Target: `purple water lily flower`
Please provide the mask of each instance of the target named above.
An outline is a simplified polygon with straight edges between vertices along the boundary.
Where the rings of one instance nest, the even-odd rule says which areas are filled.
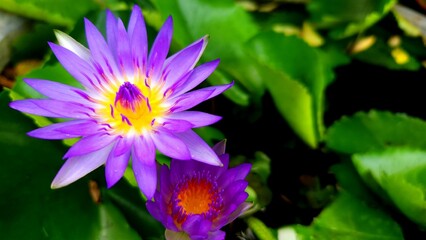
[[[167,58],[172,38],[172,17],[168,18],[160,30],[149,52],[145,25],[141,9],[135,5],[126,29],[121,19],[116,18],[111,12],[107,10],[106,41],[100,32],[89,20],[85,19],[85,27],[88,49],[63,32],[55,31],[59,44],[48,43],[59,61],[70,74],[81,83],[82,87],[78,88],[51,81],[35,79],[25,79],[26,83],[48,98],[45,99],[30,99],[14,101],[9,106],[22,112],[49,117],[64,118],[69,120],[37,129],[28,133],[32,137],[47,139],[61,139],[81,137],[69,150],[64,157],[66,161],[52,182],[52,188],[63,187],[79,179],[105,163],[105,174],[108,187],[112,186],[122,177],[131,157],[133,171],[140,188],[149,200],[155,192],[157,177],[155,157],[157,151],[169,157],[182,160],[192,159],[216,166],[222,165],[221,161],[208,145],[191,129],[209,125],[219,121],[221,117],[198,111],[186,111],[198,104],[219,94],[231,87],[233,83],[196,89],[217,67],[219,59],[195,67],[207,43],[207,38],[203,37],[175,54]]]
[[[206,164],[196,161],[181,161],[174,159],[171,160],[170,169],[165,165],[162,166],[159,174],[159,181],[156,192],[152,201],[146,201],[147,208],[151,215],[165,226],[166,230],[165,236],[168,240],[175,239],[198,239],[221,240],[225,239],[225,232],[219,230],[224,226],[234,220],[247,210],[253,204],[246,202],[248,195],[245,190],[249,183],[245,179],[251,168],[251,164],[245,163],[233,168],[228,169],[229,155],[225,153],[225,140],[215,145],[214,150],[218,155],[224,166],[220,167]]]

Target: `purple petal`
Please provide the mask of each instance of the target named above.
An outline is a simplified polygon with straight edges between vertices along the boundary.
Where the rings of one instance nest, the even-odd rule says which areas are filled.
[[[225,139],[215,144],[212,149],[213,149],[214,152],[219,156],[223,154],[225,154],[226,148],[226,144],[227,140]]]
[[[187,93],[182,95],[175,98],[175,104],[172,109],[173,112],[177,112],[186,110],[195,106],[204,101],[216,96],[221,93],[233,86],[234,82],[228,84],[213,86],[204,88]]]
[[[143,18],[141,9],[136,5],[134,5],[128,26],[128,34],[130,38],[132,52],[133,54],[133,61],[135,65],[145,73],[146,69],[148,49],[148,43],[145,23]]]
[[[122,137],[117,140],[117,142],[115,154],[118,154],[114,156],[119,156],[130,150],[133,144],[133,137]]]
[[[162,204],[163,204],[158,193],[155,193],[154,198],[155,198],[155,202],[153,201],[146,201],[146,207],[151,216],[157,220],[158,221],[163,222],[163,218],[168,214],[166,213],[161,211],[159,205]]]
[[[174,135],[166,131],[157,131],[159,132],[153,134],[152,138],[157,149],[163,154],[169,157],[178,159],[183,160],[187,160],[191,159],[191,156],[187,146],[186,145],[182,140]]]
[[[191,45],[180,51],[171,57],[173,59],[169,62],[166,61],[163,72],[163,78],[166,82],[164,88],[167,89],[175,84],[177,80],[178,80],[195,66],[196,62],[199,58],[202,53],[203,46],[206,41],[204,37]]]
[[[211,75],[218,65],[220,61],[219,59],[209,62],[205,63],[199,66],[194,69],[189,77],[183,85],[176,89],[174,91],[171,96],[178,96],[191,90],[195,87],[197,86]]]
[[[130,157],[130,149],[126,152],[123,154],[118,155],[116,152],[117,152],[117,144],[116,144],[110,153],[107,160],[106,161],[105,170],[105,174],[107,185],[108,189],[109,188],[116,184],[122,177],[123,176],[129,161]]]
[[[234,85],[234,81],[230,82],[232,83],[222,85],[218,85],[209,87],[207,87],[200,90],[209,90],[207,91],[213,90],[213,93],[209,96],[208,100],[209,99],[218,95],[225,91]]]
[[[96,69],[100,75],[106,74],[112,77],[120,76],[119,72],[117,68],[116,62],[104,38],[95,25],[85,18],[85,24],[86,36],[87,40],[92,56]],[[96,65],[99,64],[99,66]]]
[[[227,186],[225,187],[220,186],[223,188],[225,188],[225,194],[228,194],[229,199],[227,199],[231,202],[233,202],[236,204],[241,204],[236,202],[233,196],[236,194],[243,192],[244,192],[248,185],[248,182],[244,180],[238,180],[233,182]]]
[[[78,104],[73,103],[47,99],[27,99],[25,100],[20,100],[14,101],[9,104],[11,108],[24,112],[28,113],[47,117],[68,118],[84,119],[88,119],[93,110]]]
[[[41,108],[37,105],[31,99],[27,99],[25,100],[17,100],[9,103],[9,106],[14,109],[22,112],[39,115],[41,116],[52,117],[62,117],[62,115],[54,114],[51,112],[43,108]]]
[[[85,136],[90,135],[101,132],[106,130],[106,127],[99,124],[92,120],[77,120],[79,121],[74,121],[73,120],[74,124],[67,125],[57,129],[57,131],[74,135]]]
[[[146,196],[147,200],[151,200],[154,195],[156,189],[157,183],[157,171],[155,157],[155,147],[151,139],[147,138],[143,138],[136,137],[134,141],[132,152],[132,165],[134,174],[140,188],[144,195]]]
[[[84,155],[76,157],[71,158],[67,159],[55,177],[51,185],[52,189],[63,187],[70,184],[86,175],[99,167],[104,164],[112,147],[112,143],[111,145],[105,147],[97,151]]]
[[[228,222],[226,223],[229,223],[233,221],[238,217],[244,213],[246,211],[254,205],[251,203],[250,203],[245,202],[241,204],[235,211],[230,214],[228,218]]]
[[[189,215],[186,220],[182,225],[182,229],[189,234],[192,240],[194,236],[199,236],[199,237],[203,236],[207,237],[212,225],[212,222],[206,219],[204,219],[203,215],[195,214],[191,215]]]
[[[196,111],[184,111],[182,112],[178,112],[170,114],[166,119],[183,120],[187,121],[192,124],[192,128],[195,128],[207,126],[215,123],[222,119],[222,117],[202,112]]]
[[[224,202],[224,205],[225,207],[222,211],[223,216],[227,216],[234,212],[241,204],[243,204],[248,197],[248,193],[246,192],[239,192],[234,194]]]
[[[188,131],[180,133],[175,134],[179,139],[185,143],[189,150],[191,155],[191,158],[198,161],[212,165],[217,166],[223,166],[223,164],[215,153],[207,143],[193,131],[192,130],[188,130]]]
[[[115,53],[114,55],[116,48],[117,50],[117,38],[116,40],[117,32],[117,19],[112,12],[108,9],[106,11],[106,27],[107,43],[109,47],[110,51],[111,50],[115,57],[117,57]]]
[[[25,82],[33,88],[45,96],[55,100],[59,100],[64,101],[78,103],[85,105],[92,105],[88,98],[82,97],[87,95],[84,90],[67,85],[56,82],[46,80],[34,79],[24,79]]]
[[[87,122],[86,120],[73,120],[75,121],[71,121],[60,123],[52,124],[45,127],[34,130],[27,133],[29,136],[37,138],[48,139],[59,139],[74,138],[82,136],[83,135],[77,134],[72,134],[61,131],[62,128],[77,127],[78,129],[78,126]]]
[[[100,77],[95,71],[90,63],[87,62],[81,58],[71,51],[61,46],[57,45],[53,43],[48,43],[56,57],[64,68],[87,89],[91,89],[97,91],[99,88],[98,83],[93,79],[99,79]]]
[[[161,70],[162,72],[164,62],[167,56],[170,46],[172,38],[173,26],[173,20],[169,16],[161,28],[153,44],[149,54],[148,61],[147,76],[153,80],[158,81],[161,75]]]
[[[243,179],[247,176],[251,169],[252,165],[249,163],[244,163],[232,168],[228,169],[225,174],[224,174],[218,179],[218,183],[222,186],[225,187],[229,185],[231,183],[235,181]]]
[[[117,36],[116,34],[118,44],[116,49],[117,53],[117,63],[119,67],[125,75],[123,75],[129,78],[133,77],[134,73],[134,69],[132,59],[132,52],[130,44],[130,40],[123,23],[120,18],[118,21],[117,32]]]
[[[226,233],[224,231],[218,230],[217,231],[211,232],[209,232],[208,239],[211,240],[224,240],[226,236]]]
[[[92,152],[96,151],[108,145],[112,142],[118,137],[109,135],[106,133],[100,133],[98,134],[93,135],[85,137],[84,137],[74,144],[67,152],[64,156],[64,159],[82,155]]]
[[[171,197],[171,195],[174,189],[173,190],[173,185],[171,184],[170,173],[169,169],[166,165],[162,165],[160,169],[159,184],[160,184],[159,189],[161,191],[161,195],[165,198],[166,198],[166,201],[169,201]]]
[[[193,173],[197,172],[196,170],[202,171],[205,167],[210,165],[203,164],[202,166],[197,165],[198,162],[194,160],[184,161],[176,159],[171,159],[170,164],[170,171],[169,175],[171,184],[175,185],[179,183],[183,177],[181,176],[190,175]]]
[[[193,91],[189,93],[184,94],[173,99],[174,103],[172,108],[171,109],[172,112],[177,112],[184,111],[193,107],[206,100],[212,95],[213,91],[214,90],[207,90],[201,89],[199,90]]]
[[[162,123],[162,127],[172,132],[181,132],[186,131],[192,128],[193,128],[193,124],[185,120],[175,119],[165,119],[167,120]]]

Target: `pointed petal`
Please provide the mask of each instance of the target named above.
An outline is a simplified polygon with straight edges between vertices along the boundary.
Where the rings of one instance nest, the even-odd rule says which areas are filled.
[[[87,89],[95,90],[98,88],[98,84],[100,84],[95,81],[101,77],[97,74],[96,74],[95,70],[90,63],[81,58],[77,55],[71,51],[61,46],[57,45],[53,43],[49,43],[49,45],[58,60],[65,69]]]
[[[153,142],[148,138],[143,138],[136,137],[134,141],[132,152],[132,161],[133,171],[136,179],[141,190],[144,194],[146,196],[147,200],[151,200],[154,195],[156,189],[157,183],[157,171],[155,159],[155,147]]]
[[[85,105],[92,105],[87,94],[84,90],[60,83],[47,80],[35,79],[24,79],[25,82],[33,88],[45,96],[55,100],[59,100],[64,101],[78,103]]]
[[[208,234],[208,233],[211,228],[212,224],[212,222],[206,219],[204,219],[203,215],[199,214],[191,214],[193,215],[188,215],[186,220],[182,225],[182,229],[186,232],[191,236],[191,239],[193,239],[193,235],[198,236],[205,236],[205,240]]]
[[[252,165],[248,163],[244,163],[232,168],[228,169],[226,172],[226,173],[219,177],[218,182],[221,186],[225,187],[229,185],[231,183],[235,181],[243,179],[247,176],[251,169]]]
[[[171,100],[175,102],[170,110],[172,112],[179,112],[184,111],[193,107],[206,100],[212,95],[213,91],[213,90],[200,89],[200,90],[193,91],[182,95],[177,97]]]
[[[123,74],[125,76],[129,79],[132,79],[135,71],[134,70],[132,59],[132,52],[130,44],[130,40],[123,23],[120,18],[118,21],[117,28],[117,42],[121,43],[117,45],[117,49],[116,47],[117,55],[117,63],[119,67],[119,68]]]
[[[201,51],[203,48],[205,41],[204,37],[179,52],[172,56],[172,60],[165,64],[163,72],[163,78],[166,82],[164,88],[167,89],[175,84],[180,78],[194,67],[197,61],[202,53]]]
[[[120,76],[115,59],[106,42],[103,36],[96,27],[96,26],[87,19],[85,19],[85,24],[86,36],[90,51],[92,55],[94,65],[97,71],[100,75],[105,74],[114,77]]]
[[[76,128],[78,129],[80,125],[85,123],[89,121],[83,120],[73,120],[75,121],[71,121],[53,124],[34,130],[27,133],[29,136],[37,138],[48,139],[59,139],[74,138],[82,136],[81,134],[72,134],[65,132],[61,131],[61,129],[66,128]]]
[[[231,214],[228,218],[228,222],[226,223],[229,223],[233,221],[238,217],[248,210],[248,209],[252,207],[253,205],[252,203],[244,202],[233,212]]]
[[[211,240],[224,240],[226,236],[226,233],[224,231],[218,230],[216,231],[210,231],[208,235],[208,239]]]
[[[57,129],[57,131],[64,133],[75,135],[84,136],[91,135],[97,133],[104,132],[107,128],[106,126],[100,125],[93,120],[77,120],[72,122],[74,122],[74,124],[67,125]]]
[[[216,96],[221,93],[230,88],[234,84],[233,82],[229,84],[213,86],[204,88],[187,93],[177,97],[174,99],[175,103],[176,104],[172,107],[172,111],[175,112],[183,111],[193,107],[204,101]]]
[[[205,163],[216,166],[223,166],[223,165],[219,158],[208,144],[192,130],[188,130],[188,131],[180,133],[176,133],[175,135],[186,144],[190,152],[191,156],[192,159]]]
[[[187,121],[192,124],[192,128],[195,128],[207,126],[215,123],[222,119],[222,117],[202,112],[196,111],[182,111],[184,112],[179,112],[173,113],[166,118],[166,119],[183,120]]]
[[[55,114],[45,109],[40,107],[34,103],[32,99],[28,99],[24,100],[17,100],[9,103],[9,106],[14,109],[23,112],[42,116],[49,117],[61,117],[63,116],[59,114]]]
[[[52,182],[51,187],[53,189],[63,187],[70,184],[86,175],[99,167],[104,164],[111,149],[113,145],[109,145],[97,151],[84,155],[67,159],[57,174]]]
[[[166,214],[160,210],[160,206],[157,205],[162,204],[164,204],[163,203],[159,197],[161,197],[157,191],[154,196],[155,202],[153,201],[146,201],[146,206],[147,210],[151,216],[155,219],[161,223]]]
[[[187,146],[185,144],[182,140],[174,135],[166,131],[157,131],[159,132],[153,134],[152,139],[156,147],[160,152],[169,157],[178,159],[183,160],[189,160],[191,157],[190,153]]]
[[[105,175],[108,189],[109,188],[110,188],[118,182],[122,177],[123,176],[128,164],[130,157],[130,149],[128,149],[128,151],[123,154],[119,155],[116,153],[117,149],[117,144],[116,144],[110,153],[106,161],[105,168]]]
[[[179,88],[175,89],[171,96],[171,97],[176,96],[178,96],[191,90],[197,86],[206,79],[210,76],[217,67],[220,61],[221,60],[217,59],[210,62],[205,63],[195,68],[192,72],[188,79]]]
[[[173,20],[169,16],[161,28],[153,44],[149,54],[148,61],[147,76],[154,81],[158,81],[161,75],[161,70],[162,72],[164,62],[167,56],[170,46],[172,38],[173,26]]]
[[[225,154],[226,148],[226,144],[227,140],[225,139],[215,144],[213,148],[212,148],[217,155],[219,156],[223,154]]]
[[[14,101],[9,104],[10,107],[17,110],[28,113],[47,117],[68,118],[85,119],[89,118],[90,114],[93,113],[93,110],[78,104],[73,103],[47,99],[27,99],[25,100],[20,100]]]
[[[133,137],[122,137],[117,140],[117,143],[115,151],[115,156],[119,156],[130,150],[133,144]]]
[[[90,153],[98,150],[108,145],[112,142],[118,137],[109,135],[106,133],[99,133],[94,135],[84,137],[74,144],[67,152],[64,156],[64,159],[67,158],[78,156]]]
[[[192,128],[193,128],[193,124],[185,120],[175,119],[165,119],[167,120],[162,123],[162,127],[172,132],[181,132],[186,131]]]
[[[54,32],[60,46],[61,46],[69,50],[77,55],[77,56],[86,61],[89,61],[91,57],[90,56],[90,51],[85,47],[67,34],[59,30],[55,29]]]
[[[117,32],[117,19],[112,12],[108,9],[106,11],[106,27],[107,43],[115,58],[116,57],[117,57],[115,50],[117,49],[117,38],[116,40]]]
[[[128,34],[130,38],[132,52],[133,54],[133,62],[138,68],[142,70],[142,73],[145,73],[146,69],[148,50],[148,43],[145,23],[143,17],[141,9],[136,5],[134,5],[128,26]]]

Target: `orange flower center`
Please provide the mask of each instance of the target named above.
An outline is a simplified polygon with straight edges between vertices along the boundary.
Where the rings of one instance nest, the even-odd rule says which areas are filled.
[[[213,197],[212,191],[213,187],[211,183],[205,180],[190,179],[181,189],[177,197],[178,202],[178,206],[180,206],[186,215],[191,214],[202,214],[208,212],[210,209],[210,204],[212,203]]]

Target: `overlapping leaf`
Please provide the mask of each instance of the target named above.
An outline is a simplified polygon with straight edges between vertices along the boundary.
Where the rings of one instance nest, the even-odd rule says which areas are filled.
[[[426,151],[407,148],[396,148],[378,152],[358,154],[353,156],[353,161],[358,171],[365,182],[381,196],[392,203],[403,213],[414,222],[422,226],[426,226],[426,220],[425,216],[426,212],[425,190],[426,188]]]
[[[333,124],[327,131],[325,143],[328,148],[338,152],[350,154],[357,153],[381,150],[394,146],[411,146],[426,149],[426,123],[420,119],[412,117],[402,113],[396,113],[376,111],[373,110],[369,112],[359,112],[350,117],[345,116]]]
[[[289,239],[285,237],[295,231],[296,233],[296,239],[301,240],[313,239],[324,240],[332,239],[347,240],[403,240],[404,238],[400,226],[382,209],[378,206],[370,205],[344,192],[342,192],[332,204],[325,209],[320,214],[309,227],[300,225],[291,226],[290,230],[288,228],[279,230],[280,239]]]

